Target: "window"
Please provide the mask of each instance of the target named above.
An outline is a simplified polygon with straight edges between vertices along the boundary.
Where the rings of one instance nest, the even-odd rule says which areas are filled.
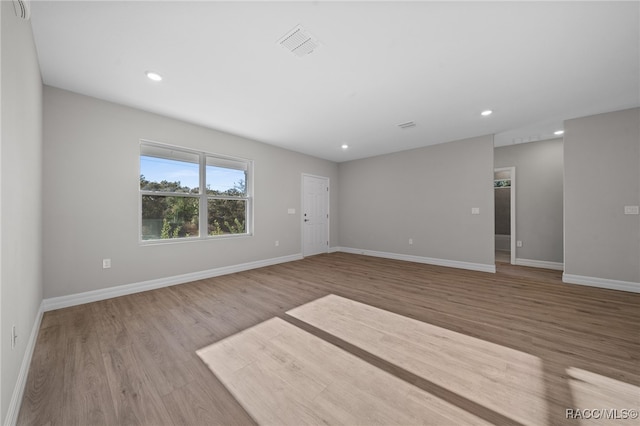
[[[237,159],[142,141],[140,154],[140,238],[144,241],[151,241],[175,239],[199,239],[241,234],[246,235],[250,234],[251,202],[250,174],[252,170],[252,163],[247,160]]]
[[[498,179],[494,180],[494,188],[507,188],[511,187],[511,179]]]

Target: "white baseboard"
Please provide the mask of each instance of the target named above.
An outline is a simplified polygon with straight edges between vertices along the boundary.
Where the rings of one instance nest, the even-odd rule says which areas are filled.
[[[43,303],[41,303],[28,340],[22,362],[12,396],[9,405],[5,419],[4,426],[13,426],[16,424],[26,386],[29,370],[37,339],[44,311],[43,308]]]
[[[336,247],[337,251],[354,254],[359,254],[364,255],[419,263],[463,269],[485,272],[494,273],[496,272],[495,264],[483,264],[459,261],[418,256],[376,251],[345,247]]]
[[[617,290],[638,293],[640,293],[640,283],[599,278],[575,275],[564,273],[561,280],[566,283],[582,285]]]
[[[337,247],[333,246],[335,247],[330,247],[328,251],[328,253],[333,253],[341,251],[341,247]]]
[[[516,265],[547,269],[557,270],[564,271],[564,264],[558,262],[544,261],[528,259],[516,258],[515,263]]]
[[[214,277],[273,265],[303,259],[301,254],[280,257],[262,260],[201,271],[125,285],[64,296],[49,298],[43,301],[44,312],[58,309],[103,300],[126,295],[185,283]]]

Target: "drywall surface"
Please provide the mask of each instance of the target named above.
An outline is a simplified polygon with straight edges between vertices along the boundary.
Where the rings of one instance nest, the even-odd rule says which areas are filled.
[[[511,232],[510,218],[511,214],[511,187],[501,187],[494,190],[495,204],[494,211],[495,209],[495,231],[496,235],[502,235],[509,236]]]
[[[44,101],[44,256],[45,298],[61,296],[264,260],[301,254],[301,174],[305,173],[328,177],[331,185],[330,213],[331,217],[330,244],[337,245],[337,164],[225,133],[55,88],[44,86]],[[147,245],[139,243],[139,147],[141,139],[165,143],[212,153],[244,158],[254,161],[254,232],[252,236]],[[112,268],[103,270],[101,263],[104,258],[111,258]],[[288,214],[288,208],[295,208],[296,214]]]
[[[563,143],[562,138],[495,148],[494,164],[496,168],[515,166],[516,206],[516,239],[523,242],[523,246],[516,249],[516,258],[563,263]]]
[[[0,4],[1,24],[0,47],[1,81],[0,157],[1,161],[0,188],[1,276],[0,286],[1,314],[0,339],[1,355],[0,422],[11,421],[6,419],[11,400],[27,350],[29,339],[37,319],[43,293],[42,284],[41,191],[42,137],[42,84],[30,22],[17,18],[14,12],[12,2],[3,0]],[[11,348],[11,325],[16,327],[17,338],[15,348]]]
[[[564,180],[565,188],[565,274],[636,283],[640,283],[640,215],[624,215],[624,206],[640,206],[640,109],[636,108],[569,120],[565,122],[564,148],[565,168]]]
[[[494,265],[493,139],[492,135],[463,140],[339,164],[340,194],[339,201],[340,243],[344,247],[487,265]],[[480,214],[471,215],[473,207],[479,208]]]

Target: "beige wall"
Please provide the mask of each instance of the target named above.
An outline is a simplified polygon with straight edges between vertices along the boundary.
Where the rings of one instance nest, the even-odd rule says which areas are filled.
[[[44,97],[44,153],[47,160],[44,164],[44,256],[45,298],[67,295],[286,256],[301,254],[301,173],[330,177],[331,183],[331,244],[337,244],[337,165],[332,162],[296,153],[228,134],[100,100],[45,86]],[[139,142],[141,138],[205,151],[254,160],[254,236],[245,237],[150,245],[140,245],[138,241],[138,222]],[[112,258],[112,269],[102,269],[102,258]],[[287,214],[287,208],[296,208],[296,215]]]
[[[339,164],[340,190],[339,204],[340,230],[340,243],[343,247],[493,266],[494,262],[493,141],[492,135],[463,140]],[[480,207],[480,215],[471,215],[472,207]],[[413,245],[408,244],[409,237],[413,239]]]
[[[563,263],[563,139],[548,140],[495,148],[495,168],[515,166],[516,186],[516,239],[523,242],[523,246],[516,249],[516,258],[561,263]]]
[[[640,215],[624,215],[624,205],[640,205],[640,109],[636,108],[565,121],[564,149],[565,167],[565,274],[635,283],[640,292]]]
[[[0,119],[0,156],[1,162],[0,185],[0,231],[1,235],[0,276],[0,350],[0,421],[5,422],[31,332],[38,317],[38,311],[42,300],[41,235],[41,172],[42,148],[42,85],[30,23],[15,17],[12,1],[0,1],[1,32],[0,37],[0,92],[1,96]],[[11,349],[11,325],[16,325],[18,338],[15,349]]]

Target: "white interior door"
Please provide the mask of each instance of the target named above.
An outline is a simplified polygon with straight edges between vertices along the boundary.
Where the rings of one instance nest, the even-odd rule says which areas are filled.
[[[328,252],[329,242],[329,219],[328,215],[329,193],[329,179],[324,177],[303,175],[303,201],[302,212],[303,256],[308,256],[316,254]]]

